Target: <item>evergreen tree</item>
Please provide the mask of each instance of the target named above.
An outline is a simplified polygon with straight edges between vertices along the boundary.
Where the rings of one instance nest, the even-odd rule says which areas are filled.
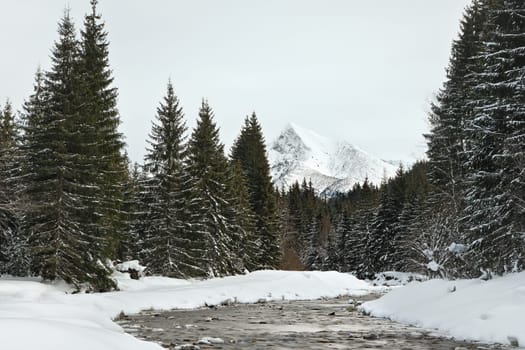
[[[366,180],[357,192],[353,211],[348,219],[349,221],[346,225],[348,232],[348,237],[346,245],[346,255],[345,260],[347,264],[347,271],[355,272],[359,277],[364,277],[374,271],[366,264],[371,261],[367,258],[376,252],[366,250],[373,246],[372,242],[374,230],[374,222],[379,204],[378,190],[374,187]]]
[[[321,225],[321,215],[319,214],[311,219],[308,232],[306,234],[306,244],[307,246],[303,255],[303,260],[306,268],[312,270],[319,270],[322,264],[321,253],[321,241],[320,237]]]
[[[7,101],[3,109],[0,110],[0,273],[7,273],[20,275],[22,271],[14,271],[15,267],[13,264],[20,261],[17,256],[25,255],[18,245],[19,235],[19,226],[15,196],[17,196],[17,188],[19,182],[17,178],[19,158],[19,153],[17,141],[19,137],[10,101]],[[24,266],[20,266],[20,270],[24,270]]]
[[[229,217],[232,223],[230,230],[231,230],[233,241],[233,250],[240,259],[238,270],[245,268],[249,270],[253,270],[257,268],[256,258],[260,248],[260,239],[256,236],[255,217],[249,201],[249,194],[240,162],[233,162],[229,168],[229,187],[228,192],[231,196],[229,210]]]
[[[304,265],[300,258],[300,254],[302,247],[296,222],[297,204],[299,200],[299,188],[297,183],[286,192],[284,188],[279,192],[278,190],[278,205],[279,227],[281,247],[281,259],[280,268],[286,270],[304,270]]]
[[[129,261],[138,259],[142,261],[141,250],[144,246],[143,237],[142,233],[145,232],[146,217],[142,211],[146,206],[141,203],[140,185],[145,183],[145,177],[138,163],[134,163],[131,167],[129,178],[126,183],[124,191],[123,211],[126,217],[126,227],[119,244],[117,255],[118,260],[123,261]]]
[[[256,218],[256,231],[261,243],[259,252],[257,262],[259,268],[276,268],[279,263],[279,244],[277,228],[277,224],[276,201],[272,186],[264,139],[261,127],[254,112],[250,117],[246,117],[245,122],[240,134],[234,143],[231,152],[231,160],[240,162],[242,168],[246,179],[250,197],[251,206]]]
[[[473,58],[479,56],[482,47],[481,36],[483,32],[486,20],[486,10],[481,1],[475,1],[467,9],[461,22],[459,38],[453,42],[450,62],[447,71],[447,80],[438,96],[438,103],[432,106],[431,123],[431,132],[426,136],[428,144],[429,176],[432,186],[432,191],[423,205],[426,211],[426,218],[434,218],[425,225],[425,232],[435,230],[435,235],[440,237],[439,242],[458,243],[466,241],[461,219],[465,216],[465,196],[469,186],[466,180],[469,173],[468,159],[472,156],[470,149],[472,143],[469,137],[468,126],[474,115],[478,97],[474,87],[479,83],[473,78],[480,69],[480,61]],[[405,215],[410,215],[409,208],[405,208]],[[450,226],[443,230],[443,222]],[[421,219],[425,219],[425,214],[421,214]],[[443,237],[445,233],[449,234],[448,238]],[[444,210],[437,214],[436,210]],[[432,228],[433,223],[438,226]]]
[[[90,181],[91,165],[85,151],[87,146],[81,136],[88,126],[84,122],[81,113],[82,100],[81,77],[79,73],[79,44],[76,38],[74,25],[67,11],[59,25],[59,38],[52,51],[52,69],[45,75],[44,83],[36,83],[46,91],[36,90],[26,106],[24,145],[25,155],[25,175],[28,185],[23,193],[28,202],[25,207],[24,224],[29,243],[32,259],[31,264],[32,272],[47,279],[60,278],[78,287],[87,282],[93,289],[102,290],[110,289],[115,285],[108,277],[110,271],[100,264],[97,243],[101,243],[94,234],[94,224],[90,222],[93,187]]]
[[[97,0],[91,0],[91,13],[85,16],[84,23],[84,28],[81,32],[81,44],[79,52],[79,72],[81,79],[82,103],[80,113],[83,126],[83,132],[77,136],[83,144],[83,151],[90,173],[86,172],[84,176],[86,180],[93,189],[93,201],[89,205],[93,214],[90,220],[96,224],[96,230],[95,235],[99,238],[98,242],[103,244],[98,247],[100,257],[105,258],[114,258],[125,226],[125,214],[122,209],[124,186],[128,177],[128,163],[123,150],[124,146],[123,137],[118,128],[121,122],[117,108],[117,89],[112,86],[113,80],[112,73],[109,67],[108,52],[109,44],[103,23],[96,9]]]
[[[31,215],[37,211],[44,213],[44,209],[33,202],[33,196],[38,197],[38,193],[44,190],[45,183],[52,184],[50,169],[52,163],[41,158],[50,156],[50,150],[46,148],[45,142],[46,112],[49,107],[49,94],[45,87],[44,74],[39,67],[35,75],[35,80],[33,88],[33,93],[24,104],[24,112],[21,116],[21,126],[22,134],[20,148],[20,160],[19,185],[16,198],[21,220],[19,224],[17,238],[8,245],[9,249],[17,259],[10,259],[10,263],[14,266],[18,266],[23,275],[28,274],[31,266],[32,251],[29,239],[31,232],[30,225],[37,225],[40,220],[45,219],[44,214],[38,221]],[[36,184],[37,174],[42,169],[42,174],[40,178],[44,186],[40,187]],[[39,162],[40,166],[34,167]]]
[[[476,105],[474,115],[468,122],[469,143],[468,178],[469,190],[467,195],[466,222],[469,244],[470,263],[481,271],[501,273],[522,270],[525,264],[524,223],[524,200],[525,196],[523,179],[524,127],[525,104],[523,75],[525,63],[525,39],[522,35],[525,31],[525,4],[521,1],[488,1],[483,2],[488,15],[482,36],[483,45],[482,52],[475,59],[482,68],[479,73],[473,74],[476,96],[471,103]]]
[[[233,242],[228,230],[231,226],[227,209],[230,204],[228,200],[229,196],[227,192],[227,175],[228,163],[224,153],[224,148],[219,139],[219,131],[213,119],[213,112],[207,102],[203,101],[199,113],[199,118],[189,141],[188,148],[187,168],[190,176],[190,184],[185,187],[190,189],[190,194],[188,202],[191,215],[189,219],[192,241],[198,243],[198,248],[202,251],[204,260],[201,265],[201,271],[209,276],[221,276],[238,272],[235,263],[239,260],[233,249]]]
[[[395,260],[401,233],[398,229],[399,216],[402,209],[405,198],[405,187],[404,170],[401,166],[396,174],[396,177],[383,186],[381,198],[372,226],[371,234],[367,241],[367,263],[367,274],[371,276],[375,272],[386,271],[391,270]]]
[[[447,201],[455,206],[457,212],[461,211],[462,203],[466,156],[466,122],[471,118],[473,111],[473,106],[464,102],[471,96],[473,86],[469,77],[475,72],[475,66],[472,58],[480,52],[480,35],[484,21],[484,16],[479,2],[475,1],[466,11],[462,20],[459,38],[453,42],[450,62],[447,71],[447,80],[437,97],[437,104],[433,104],[431,108],[432,112],[430,116],[431,132],[425,136],[428,144],[427,154],[429,161],[429,176],[433,186],[433,198],[435,202]]]
[[[186,176],[184,167],[186,126],[183,120],[184,116],[180,103],[174,92],[172,84],[168,82],[166,95],[157,110],[156,121],[153,125],[149,139],[150,148],[145,158],[145,170],[147,174],[143,181],[144,196],[149,199],[146,204],[148,207],[145,219],[143,235],[145,240],[144,245],[147,250],[144,262],[151,273],[177,277],[190,277],[194,262],[198,258],[192,255],[191,239],[187,236],[188,227],[185,222],[185,193],[184,184]]]
[[[355,255],[350,255],[347,248],[348,246],[349,236],[351,232],[351,227],[352,223],[350,217],[347,213],[341,213],[339,220],[335,224],[335,248],[333,252],[332,260],[334,264],[336,269],[341,272],[347,272],[352,271],[348,260],[351,256],[355,257]]]
[[[0,192],[3,197],[1,201],[3,205],[9,202],[14,202],[13,197],[17,191],[18,181],[20,157],[19,144],[20,135],[19,134],[19,127],[16,123],[14,114],[11,103],[8,100],[0,113]]]

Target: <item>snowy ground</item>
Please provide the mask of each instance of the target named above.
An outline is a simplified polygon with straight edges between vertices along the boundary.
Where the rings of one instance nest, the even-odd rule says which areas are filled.
[[[403,288],[395,289],[380,299],[366,303],[362,306],[363,310],[374,316],[388,318],[400,322],[426,328],[439,329],[458,339],[473,340],[525,346],[525,272],[517,274],[512,274],[487,281],[479,280],[463,280],[455,281],[433,280],[421,283],[412,283]]]
[[[127,274],[115,273],[121,291],[101,294],[71,294],[69,288],[62,284],[47,284],[28,279],[0,278],[0,343],[3,350],[60,350],[64,349],[89,350],[160,350],[160,345],[141,341],[127,334],[112,320],[122,312],[127,314],[149,309],[187,309],[230,302],[249,303],[265,300],[302,300],[345,295],[364,295],[385,288],[373,286],[350,275],[334,272],[305,272],[259,271],[247,275],[213,279],[205,281],[189,281],[158,277],[148,277],[137,281],[129,279]],[[525,345],[525,273],[519,273],[487,281],[477,280],[413,282],[404,287],[396,288],[382,298],[363,305],[363,310],[375,316],[389,318],[393,320],[426,328],[437,329],[459,339]],[[392,282],[392,272],[372,283],[385,279]],[[405,278],[394,274],[395,279],[401,280]]]
[[[1,278],[0,283],[0,336],[2,349],[11,350],[68,350],[73,348],[77,350],[158,350],[162,348],[158,345],[141,341],[123,332],[122,328],[111,320],[121,313],[135,313],[147,309],[197,308],[201,306],[230,302],[249,303],[261,300],[282,300],[313,299],[323,297],[335,297],[341,295],[363,295],[378,289],[350,275],[333,272],[305,272],[259,271],[247,275],[213,279],[205,281],[188,281],[157,277],[144,278],[138,281],[129,279],[125,274],[116,273],[117,280],[122,291],[99,294],[69,294],[67,286],[59,284],[44,284],[36,280]]]
[[[367,281],[374,286],[396,287],[403,286],[409,283],[416,281],[420,282],[425,281],[429,278],[421,274],[413,273],[402,272],[390,271],[386,271],[379,273],[375,274],[375,278]]]

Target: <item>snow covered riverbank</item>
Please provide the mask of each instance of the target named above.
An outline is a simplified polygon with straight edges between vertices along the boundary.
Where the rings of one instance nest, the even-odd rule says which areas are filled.
[[[379,299],[363,304],[362,309],[375,317],[385,317],[400,322],[426,328],[439,329],[458,339],[473,340],[525,346],[525,272],[507,275],[487,281],[477,279],[473,280],[459,280],[455,281],[433,280],[421,283],[412,283],[402,288],[396,289]]]
[[[67,294],[67,286],[46,284],[33,280],[26,280],[4,278],[0,279],[0,337],[3,350],[60,350],[64,349],[87,350],[157,350],[162,348],[158,345],[141,341],[123,332],[121,328],[111,320],[121,313],[135,313],[147,309],[193,308],[227,302],[251,303],[261,300],[287,300],[310,299],[343,295],[363,295],[378,289],[350,275],[333,272],[305,272],[259,271],[247,275],[219,278],[203,281],[189,281],[157,277],[149,277],[138,281],[132,280],[124,274],[116,274],[119,286],[123,291],[98,294]]]
[[[190,281],[159,277],[147,277],[137,281],[129,279],[127,274],[114,274],[122,291],[99,294],[70,294],[68,287],[62,284],[48,284],[26,279],[0,278],[0,337],[3,350],[70,350],[158,350],[163,348],[158,345],[141,341],[126,333],[112,320],[121,313],[137,313],[142,310],[179,308],[186,309],[231,302],[251,303],[263,300],[302,300],[343,295],[362,295],[383,290],[385,287],[375,287],[348,274],[333,272],[305,272],[259,271],[250,274],[202,281]],[[487,281],[475,280],[414,282],[395,289],[379,299],[363,304],[363,310],[374,316],[389,318],[393,320],[426,328],[437,329],[459,339],[525,345],[525,273],[519,273]]]

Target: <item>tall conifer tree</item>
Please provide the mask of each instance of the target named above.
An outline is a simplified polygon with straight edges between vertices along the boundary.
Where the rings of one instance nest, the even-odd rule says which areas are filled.
[[[234,143],[231,152],[231,160],[239,162],[243,170],[250,196],[250,201],[256,220],[256,231],[261,244],[259,249],[258,258],[258,264],[259,268],[276,268],[280,260],[279,243],[276,207],[276,197],[273,190],[262,129],[254,112],[250,117],[246,117],[245,122],[240,134]]]
[[[518,271],[525,268],[525,246],[523,237],[525,231],[524,210],[525,186],[523,169],[525,130],[525,100],[523,79],[525,62],[525,4],[521,1],[488,0],[483,2],[487,12],[487,19],[482,36],[483,46],[482,52],[475,59],[483,69],[473,76],[477,94],[476,105],[473,118],[468,123],[469,139],[469,159],[467,163],[469,170],[469,185],[467,215],[467,225],[471,259],[469,263],[481,270],[501,273],[514,270]]]
[[[144,234],[146,253],[145,260],[150,272],[175,277],[190,277],[192,273],[192,268],[198,259],[192,252],[192,242],[187,233],[189,228],[185,221],[185,198],[186,194],[185,183],[187,178],[184,164],[185,150],[185,137],[186,127],[183,120],[184,116],[180,103],[174,92],[171,82],[169,82],[164,100],[157,109],[156,121],[153,125],[149,140],[150,148],[145,158],[145,170],[148,174],[143,181],[145,196],[149,199]]]
[[[104,258],[114,258],[125,226],[125,214],[122,207],[124,192],[124,185],[128,178],[128,162],[125,155],[123,137],[118,128],[121,122],[117,107],[117,89],[112,86],[113,81],[112,72],[109,67],[109,44],[101,17],[97,12],[97,0],[91,0],[91,12],[85,16],[83,29],[81,33],[81,43],[79,61],[79,72],[82,84],[83,100],[81,111],[82,121],[85,125],[83,134],[79,136],[86,145],[84,152],[91,171],[85,175],[94,190],[94,201],[89,205],[93,207],[91,211],[94,215],[92,219],[96,225],[96,235],[104,244],[99,247],[100,251],[99,255]]]
[[[230,196],[230,203],[228,211],[231,223],[231,234],[233,241],[233,251],[239,260],[238,262],[239,270],[245,269],[254,270],[258,267],[256,259],[260,245],[256,234],[255,219],[249,200],[249,194],[242,168],[239,162],[232,162],[229,166],[228,177],[229,175],[228,188],[228,192]]]
[[[20,162],[18,143],[19,135],[11,104],[8,100],[0,112],[0,274],[5,273],[20,275],[27,265],[16,267],[15,263],[19,263],[21,259],[16,256],[26,255],[20,248],[18,243],[23,241],[19,235],[19,226],[18,213],[16,199],[20,181],[18,177],[19,162]]]
[[[224,147],[219,138],[219,131],[213,119],[213,112],[207,102],[203,100],[196,126],[189,141],[187,167],[191,180],[191,195],[189,199],[189,204],[193,210],[192,217],[190,218],[193,240],[199,242],[204,255],[205,260],[202,265],[202,271],[209,276],[218,276],[236,273],[236,263],[238,259],[234,250],[232,238],[229,231],[232,222],[228,219],[229,194],[227,192],[227,173],[228,163],[224,153]]]
[[[109,270],[100,263],[99,247],[102,243],[100,237],[95,236],[95,224],[90,220],[94,217],[92,203],[96,193],[92,181],[92,164],[89,157],[90,143],[81,135],[90,133],[90,125],[82,113],[83,99],[82,77],[79,60],[80,45],[77,40],[74,25],[67,11],[59,25],[59,38],[52,52],[52,69],[45,74],[43,84],[39,83],[40,87],[30,99],[26,107],[24,142],[26,188],[23,195],[27,201],[24,224],[26,233],[30,238],[29,242],[32,258],[31,263],[33,272],[47,279],[60,278],[79,287],[87,282],[95,290],[106,290],[113,287],[114,283],[108,278]]]

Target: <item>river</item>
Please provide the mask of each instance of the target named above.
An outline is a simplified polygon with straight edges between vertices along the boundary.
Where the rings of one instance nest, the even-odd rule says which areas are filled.
[[[453,340],[431,330],[426,330],[364,315],[357,310],[356,306],[364,301],[376,298],[376,294],[358,298],[344,297],[324,300],[263,302],[254,304],[239,304],[212,306],[194,310],[145,311],[136,315],[122,315],[117,322],[129,333],[141,339],[156,342],[169,349],[291,349],[404,349],[460,350],[473,349],[510,349],[501,345],[490,345]]]

